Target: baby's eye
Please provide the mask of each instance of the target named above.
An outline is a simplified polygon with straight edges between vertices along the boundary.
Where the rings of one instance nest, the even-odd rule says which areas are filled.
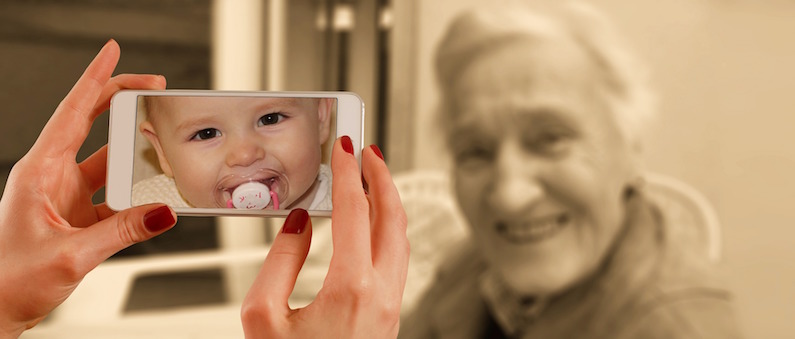
[[[214,128],[208,128],[199,131],[191,137],[191,140],[205,140],[221,136],[221,132],[218,130]]]
[[[271,125],[276,124],[284,119],[285,117],[283,114],[279,113],[271,113],[263,116],[258,120],[258,126]]]

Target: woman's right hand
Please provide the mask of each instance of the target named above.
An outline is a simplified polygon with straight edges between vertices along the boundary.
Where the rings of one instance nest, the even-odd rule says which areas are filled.
[[[332,235],[334,249],[328,273],[321,289],[312,303],[301,309],[289,309],[288,300],[309,250],[311,235],[311,223],[306,211],[298,209],[290,213],[281,232],[276,238],[262,267],[243,304],[242,317],[246,338],[385,338],[398,336],[400,308],[408,268],[409,244],[406,235],[407,220],[400,198],[378,148],[374,145],[362,151],[362,174],[369,187],[369,194],[364,191],[358,166],[350,140],[346,135],[335,142],[332,155],[333,188]]]

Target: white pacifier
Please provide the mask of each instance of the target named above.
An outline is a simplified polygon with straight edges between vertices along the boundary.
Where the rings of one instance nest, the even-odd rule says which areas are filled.
[[[271,200],[271,192],[268,186],[259,182],[253,181],[242,184],[233,190],[231,201],[234,208],[241,209],[263,209],[268,206]]]
[[[227,204],[229,208],[233,208],[249,210],[261,210],[269,205],[273,197],[273,205],[274,209],[279,209],[279,200],[275,192],[271,191],[269,186],[259,182],[253,181],[238,186],[232,193],[232,197]]]
[[[261,168],[244,175],[232,174],[225,176],[218,182],[214,196],[216,202],[216,206],[223,208],[254,210],[271,209],[278,210],[280,207],[280,197],[284,198],[288,196],[288,190],[289,184],[286,177],[282,173],[266,168]]]

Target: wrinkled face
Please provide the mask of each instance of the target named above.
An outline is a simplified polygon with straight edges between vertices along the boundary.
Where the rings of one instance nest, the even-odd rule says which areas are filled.
[[[162,170],[168,176],[173,177],[181,194],[193,207],[223,208],[236,187],[246,182],[255,181],[265,184],[277,194],[282,208],[308,208],[316,191],[315,183],[321,159],[321,146],[328,137],[332,99],[262,98],[228,97],[159,97],[150,102],[150,119],[141,124],[141,131],[150,140],[157,152]]]
[[[636,175],[635,156],[626,140],[620,133],[612,115],[598,90],[597,72],[578,46],[545,42],[531,46],[519,44],[505,46],[481,58],[465,69],[452,92],[456,98],[451,107],[452,126],[449,142],[454,158],[454,173],[457,198],[476,240],[489,263],[517,293],[538,295],[551,294],[564,290],[595,271],[617,234],[624,217],[623,193],[629,180]]]

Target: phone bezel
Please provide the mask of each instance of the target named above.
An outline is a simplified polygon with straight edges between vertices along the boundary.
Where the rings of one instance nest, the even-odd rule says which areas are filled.
[[[122,90],[113,95],[110,105],[106,189],[106,205],[113,210],[118,211],[132,207],[132,196],[135,143],[137,128],[137,108],[139,96],[193,96],[216,97],[264,97],[337,98],[336,138],[347,135],[351,138],[357,160],[361,167],[361,154],[364,135],[364,120],[365,108],[361,97],[352,92],[326,91],[301,92],[293,91],[228,91],[206,90]],[[178,215],[197,216],[262,216],[285,217],[290,210],[249,210],[206,208],[188,208],[172,207]],[[311,216],[329,217],[332,211],[316,210],[308,210]]]

